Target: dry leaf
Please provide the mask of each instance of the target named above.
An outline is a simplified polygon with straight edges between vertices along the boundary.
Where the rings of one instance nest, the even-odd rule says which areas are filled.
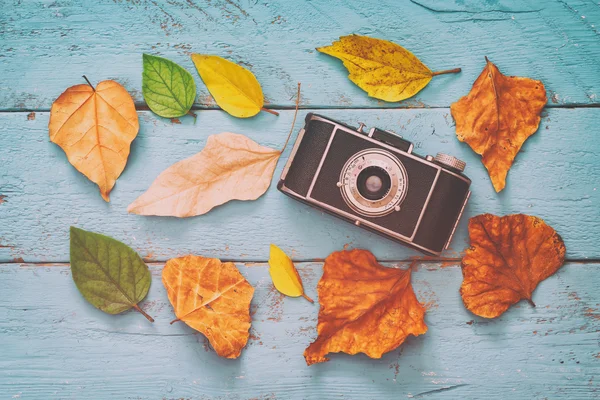
[[[196,54],[192,54],[191,58],[195,65],[199,74],[218,105],[229,114],[241,118],[246,118],[254,116],[260,112],[264,104],[264,99],[262,89],[256,77],[248,70],[232,62],[218,56]],[[279,113],[271,112],[277,115]]]
[[[187,217],[205,214],[214,207],[235,199],[240,200],[254,200],[261,196],[270,186],[275,167],[281,152],[261,145],[242,135],[228,132],[209,136],[205,148],[195,155],[176,163],[162,172],[145,193],[128,206],[128,212],[143,215],[151,215]]]
[[[295,113],[290,131],[281,151],[259,145],[245,136],[233,133],[224,133],[209,136],[206,147],[198,154],[173,165],[161,173],[148,190],[128,207],[128,212],[143,215],[152,215],[186,217],[204,214],[214,207],[234,199],[243,200],[254,200],[261,196],[269,187],[279,157],[286,146],[292,134],[298,111],[300,96],[300,82],[298,88]]]
[[[460,291],[465,307],[475,314],[487,318],[494,318],[502,314],[513,304],[525,299],[534,305],[531,299],[532,293],[540,282],[552,275],[563,265],[566,251],[564,243],[555,230],[539,218],[521,214],[499,217],[489,214],[483,214],[469,219],[469,233],[471,244],[462,261],[463,281]]]
[[[356,354],[362,352],[372,358],[380,358],[383,354],[400,346],[409,335],[418,336],[428,331],[424,321],[425,308],[418,302],[410,283],[411,271],[380,266],[371,252],[364,250],[333,252],[325,261],[323,275],[318,285],[318,294],[321,307],[319,312],[317,329],[318,337],[304,352],[307,365],[327,361],[326,354],[334,352],[343,352],[349,354]]]
[[[305,294],[302,281],[291,259],[280,248],[273,244],[270,245],[270,257],[268,261],[270,267],[269,272],[274,284],[275,288],[280,292],[287,296],[293,297],[297,297],[301,296],[313,304],[314,301]]]
[[[460,68],[445,71],[433,72],[413,54],[401,46],[385,40],[356,35],[351,35],[342,37],[331,45],[316,49],[321,52],[337,58],[343,61],[344,65],[350,73],[349,79],[367,92],[369,96],[389,102],[397,102],[413,96],[423,89],[431,80],[433,76],[443,74],[460,72]]]
[[[130,145],[137,135],[139,128],[138,118],[133,100],[126,90],[116,82],[108,80],[99,83],[95,89],[88,85],[77,85],[69,88],[52,104],[49,126],[50,140],[60,146],[65,152],[70,163],[90,180],[98,185],[103,199],[108,202],[110,192],[125,167],[130,150]]]
[[[506,176],[516,156],[526,139],[537,131],[540,121],[540,114],[547,101],[546,92],[542,82],[528,78],[504,76],[493,63],[486,59],[487,64],[475,82],[469,94],[451,105],[451,113],[456,122],[456,132],[459,140],[468,144],[478,154],[482,155],[482,161],[487,170],[497,193],[505,187]]]
[[[189,326],[205,335],[213,348],[219,356],[229,358],[237,358],[248,341],[251,320],[249,312],[250,303],[254,293],[254,289],[240,273],[233,263],[228,262],[223,263],[218,259],[189,255],[184,257],[169,259],[163,269],[162,280],[178,320],[183,321]]]

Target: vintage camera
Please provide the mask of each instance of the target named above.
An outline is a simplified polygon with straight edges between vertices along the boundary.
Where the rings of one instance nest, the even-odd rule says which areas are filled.
[[[466,163],[456,158],[439,152],[436,157],[428,156],[424,158],[412,153],[414,144],[391,132],[372,127],[368,133],[363,132],[364,123],[357,129],[310,112],[306,117],[304,127],[300,132],[278,184],[278,189],[288,196],[335,215],[357,225],[431,255],[440,255],[448,246],[470,195],[470,179],[462,173]]]

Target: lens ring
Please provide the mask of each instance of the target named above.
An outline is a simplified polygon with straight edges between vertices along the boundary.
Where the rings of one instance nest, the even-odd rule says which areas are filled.
[[[404,166],[397,157],[390,152],[382,149],[367,149],[357,153],[348,159],[341,171],[339,185],[342,196],[348,207],[357,213],[365,216],[376,217],[387,215],[397,209],[404,200],[408,189],[408,176]],[[373,186],[371,191],[367,189],[367,181],[371,177]],[[389,177],[389,187],[387,187],[386,177]],[[382,182],[378,189],[379,182],[376,182],[377,178]]]

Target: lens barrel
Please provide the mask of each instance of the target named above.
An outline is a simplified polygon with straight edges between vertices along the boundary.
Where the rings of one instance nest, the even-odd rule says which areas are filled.
[[[359,192],[365,199],[374,201],[383,199],[389,192],[391,187],[391,178],[387,171],[380,167],[376,166],[369,166],[361,171],[357,178],[357,188]]]

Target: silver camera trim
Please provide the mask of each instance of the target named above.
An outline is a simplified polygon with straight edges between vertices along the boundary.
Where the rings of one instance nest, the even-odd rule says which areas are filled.
[[[393,154],[386,150],[369,148],[358,152],[348,159],[341,171],[338,186],[347,205],[354,211],[361,215],[369,217],[381,217],[400,210],[400,205],[405,198],[409,188],[408,175],[406,169],[400,160]],[[387,161],[381,160],[380,157],[384,157],[392,164],[387,168],[382,168],[390,175],[391,183],[390,191],[382,199],[376,200],[370,200],[361,195],[357,189],[353,190],[356,185],[357,175],[351,182],[347,175],[352,171],[348,170],[361,158],[367,162],[372,158],[377,161],[387,164]],[[377,204],[387,199],[387,203],[383,205],[377,205]],[[393,176],[398,178],[394,181]],[[355,196],[359,195],[360,199]],[[390,193],[394,193],[391,197]]]
[[[297,198],[302,199],[309,203],[315,204],[322,208],[329,210],[334,214],[340,215],[354,221],[357,226],[363,225],[369,228],[400,240],[419,250],[438,256],[449,247],[454,235],[461,216],[463,212],[471,193],[469,190],[466,196],[459,216],[456,221],[452,231],[443,250],[438,252],[420,245],[413,242],[414,237],[419,228],[424,214],[429,204],[430,199],[435,188],[440,174],[443,171],[456,177],[468,183],[468,179],[461,175],[446,169],[432,162],[412,154],[412,143],[410,147],[409,152],[405,152],[353,130],[335,122],[313,114],[312,119],[325,122],[334,126],[333,130],[312,181],[306,196],[303,196],[289,189],[284,185],[279,189]],[[372,223],[356,215],[352,214],[346,212],[310,197],[316,181],[321,171],[321,169],[337,130],[342,130],[353,135],[376,144],[390,150],[394,153],[398,153],[429,166],[436,168],[437,172],[414,230],[410,237],[402,235],[388,229]],[[285,180],[290,167],[294,159],[305,133],[305,129],[303,127],[299,132],[289,157],[285,165],[280,179]]]

